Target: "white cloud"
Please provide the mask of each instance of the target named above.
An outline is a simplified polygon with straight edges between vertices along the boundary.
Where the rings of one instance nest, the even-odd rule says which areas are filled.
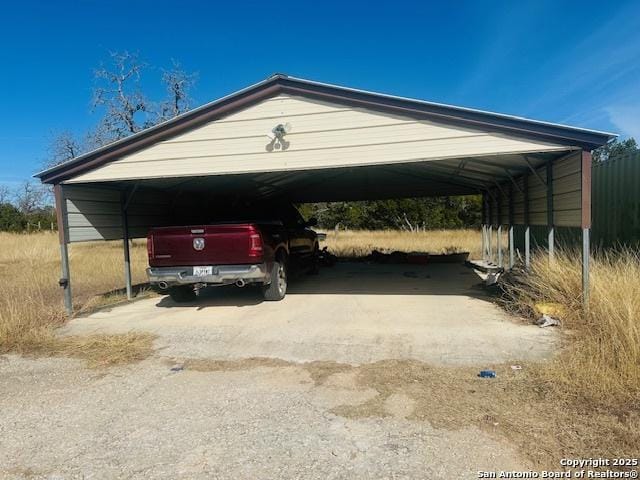
[[[606,108],[611,123],[615,125],[623,135],[633,137],[640,140],[640,104],[636,105],[616,105]]]

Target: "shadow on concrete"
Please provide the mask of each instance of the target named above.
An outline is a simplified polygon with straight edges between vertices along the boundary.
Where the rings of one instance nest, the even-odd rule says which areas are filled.
[[[287,295],[451,295],[472,297],[488,300],[492,297],[484,289],[480,277],[472,270],[463,265],[451,264],[418,265],[402,264],[379,264],[356,262],[351,263],[345,262],[329,267],[323,267],[318,275],[309,275],[298,273],[290,276]],[[233,286],[211,287],[200,290],[197,301],[178,304],[165,295],[156,306],[168,308],[188,306],[202,308],[217,306],[249,306],[258,304],[264,301],[259,286],[249,286],[240,288]]]

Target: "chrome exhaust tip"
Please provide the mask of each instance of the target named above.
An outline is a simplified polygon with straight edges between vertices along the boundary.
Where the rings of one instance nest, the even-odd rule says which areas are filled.
[[[245,286],[246,284],[244,280],[242,279],[240,279],[235,282],[235,284],[236,286],[241,288]]]
[[[168,288],[168,284],[166,282],[162,281],[160,282],[158,282],[158,287],[163,290],[167,289]]]

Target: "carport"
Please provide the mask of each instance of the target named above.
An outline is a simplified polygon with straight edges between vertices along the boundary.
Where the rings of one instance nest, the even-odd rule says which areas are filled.
[[[266,199],[282,197],[294,202],[361,200],[427,196],[482,194],[484,199],[482,237],[485,260],[492,260],[497,245],[497,263],[510,267],[515,263],[514,225],[524,225],[525,263],[529,265],[530,251],[529,225],[548,226],[549,254],[553,255],[555,226],[581,228],[583,241],[583,296],[588,297],[589,235],[591,220],[591,151],[613,139],[613,134],[336,86],[279,74],[163,123],[39,173],[37,177],[54,187],[62,261],[62,284],[67,312],[72,313],[71,279],[67,247],[70,242],[123,239],[125,276],[128,298],[132,295],[128,239],[144,237],[151,226],[191,223],[216,202],[239,197]],[[509,259],[502,259],[501,239],[504,227],[509,231]]]

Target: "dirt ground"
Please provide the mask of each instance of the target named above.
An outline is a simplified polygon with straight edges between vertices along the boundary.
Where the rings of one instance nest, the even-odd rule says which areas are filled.
[[[477,478],[477,470],[526,470],[533,467],[499,429],[505,423],[491,411],[505,389],[517,384],[517,372],[510,371],[509,362],[540,360],[550,356],[559,341],[554,332],[526,325],[502,313],[478,288],[479,277],[463,267],[345,264],[323,271],[319,277],[300,278],[282,303],[262,303],[257,292],[213,290],[193,305],[177,305],[165,298],[150,298],[74,320],[64,333],[79,334],[141,330],[158,334],[155,355],[140,363],[106,369],[90,369],[80,360],[56,358],[23,358],[11,355],[0,358],[0,478],[215,478],[228,479],[305,478],[428,478],[432,479]],[[477,378],[476,371],[496,365],[501,368],[498,381]],[[462,404],[449,396],[470,395]]]

